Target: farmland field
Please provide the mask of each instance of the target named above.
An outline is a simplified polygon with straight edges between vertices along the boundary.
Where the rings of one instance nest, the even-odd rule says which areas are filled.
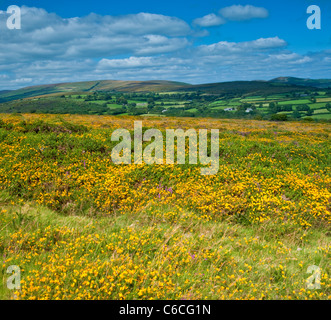
[[[331,107],[330,103],[331,91],[320,92],[316,89],[304,89],[293,92],[288,92],[276,94],[262,94],[258,95],[254,93],[235,93],[232,88],[228,92],[211,94],[203,91],[181,92],[128,92],[104,91],[78,92],[66,91],[54,93],[52,88],[51,93],[40,96],[30,97],[31,91],[28,97],[17,99],[23,95],[13,94],[12,100],[6,101],[6,92],[0,100],[0,113],[18,113],[59,114],[116,115],[129,115],[133,116],[158,115],[173,117],[195,117],[227,119],[272,120],[276,121],[301,120],[318,122],[325,121],[331,121]],[[36,89],[36,94],[40,92]]]
[[[325,113],[321,114],[317,114],[313,116],[311,117],[315,119],[325,120],[329,119],[329,115],[328,113]]]
[[[7,279],[6,268],[11,265],[19,266],[22,273],[21,289],[14,292],[1,286],[0,295],[2,299],[230,299],[331,299],[330,263],[331,209],[331,127],[330,123],[275,122],[233,119],[143,117],[90,115],[43,115],[42,114],[0,114],[0,247],[3,260],[0,268],[3,282]],[[133,131],[133,122],[142,120],[144,128],[157,128],[164,132],[166,128],[220,129],[220,167],[217,175],[201,176],[200,165],[149,165],[145,164],[115,165],[111,158],[111,150],[117,143],[110,140],[112,132],[119,127]],[[307,270],[311,266],[317,266],[319,273],[313,275],[321,289],[308,286],[314,282]]]
[[[278,104],[282,104],[280,105],[295,104],[293,105],[297,104],[305,104],[310,103],[310,101],[306,99],[301,99],[303,100],[295,100],[283,101]]]

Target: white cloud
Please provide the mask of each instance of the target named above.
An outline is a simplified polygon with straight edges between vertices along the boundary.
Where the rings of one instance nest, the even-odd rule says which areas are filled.
[[[131,68],[144,67],[148,67],[160,65],[160,64],[155,61],[152,57],[128,57],[130,58],[122,59],[102,59],[98,64],[98,69],[102,70],[107,69],[113,69]]]
[[[281,39],[278,37],[271,38],[261,38],[256,40],[244,42],[231,42],[223,41],[209,45],[204,45],[200,46],[199,50],[202,54],[211,53],[217,54],[218,53],[222,54],[222,55],[230,53],[244,53],[250,51],[263,50],[268,49],[281,48],[287,45],[286,41]]]
[[[218,26],[226,23],[226,22],[222,17],[218,16],[213,13],[209,14],[204,16],[205,17],[195,19],[193,22],[193,23],[202,27],[207,27]]]
[[[188,46],[189,42],[187,39],[183,38],[172,38],[170,39],[166,37],[158,35],[147,35],[143,37],[145,41],[143,43],[144,45],[139,48],[135,51],[136,54],[143,55],[158,54],[171,52],[179,50]]]
[[[297,60],[292,62],[294,64],[301,64],[308,63],[313,61],[313,59],[307,56],[305,56]]]
[[[78,17],[66,19],[47,12],[43,9],[33,8],[22,6],[22,29],[13,31],[5,28],[0,32],[0,63],[11,63],[35,60],[52,59],[98,58],[109,57],[124,54],[155,54],[179,50],[189,44],[185,37],[192,32],[188,24],[179,18],[147,13],[141,13],[122,16],[103,16],[92,14],[85,17]]]
[[[269,61],[275,62],[277,60],[282,62],[286,62],[290,64],[300,64],[307,63],[313,61],[313,60],[311,57],[307,56],[302,56],[296,53],[286,52],[287,53],[285,53],[270,55]]]
[[[220,10],[220,14],[225,18],[229,20],[237,21],[241,21],[248,20],[256,18],[267,18],[269,14],[267,9],[266,9],[262,7],[257,7],[250,5],[243,6],[241,5],[234,5],[227,7],[223,8]]]
[[[25,85],[31,82],[32,82],[33,79],[31,78],[21,78],[12,80],[11,79],[11,83],[19,84],[23,84]]]
[[[327,78],[330,68],[330,51],[300,54],[288,49],[286,41],[276,36],[261,38],[243,42],[225,41],[202,45],[196,45],[201,39],[195,40],[199,36],[208,36],[208,31],[198,28],[192,31],[186,22],[175,17],[145,13],[122,16],[103,16],[92,14],[85,17],[75,17],[66,19],[48,12],[43,9],[23,7],[22,29],[11,31],[1,27],[2,18],[0,14],[0,90],[22,87],[28,85],[104,79],[133,80],[149,80],[158,79],[200,83],[237,80],[268,79],[286,75],[307,77],[312,74]],[[219,21],[217,15],[212,14],[198,19],[200,26],[211,26]],[[245,8],[246,16],[257,17],[258,13],[250,11]]]
[[[273,37],[271,38],[261,38],[254,41],[248,42],[243,42],[242,45],[243,47],[247,47],[246,46],[252,49],[267,49],[278,48],[287,46],[287,42],[285,40],[281,39],[278,37]]]

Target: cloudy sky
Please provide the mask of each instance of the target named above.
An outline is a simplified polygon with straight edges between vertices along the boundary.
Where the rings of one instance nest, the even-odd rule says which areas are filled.
[[[0,90],[17,88],[34,85],[65,82],[109,79],[114,80],[176,80],[195,84],[202,83],[241,80],[267,80],[281,76],[292,76],[308,78],[331,78],[331,0],[280,0],[276,1],[254,0],[248,1],[234,0],[180,0],[156,1],[146,0],[124,1],[100,0],[86,1],[82,0],[32,1],[0,0],[0,74]],[[321,30],[308,30],[306,23],[308,18],[307,9],[312,3],[321,7]],[[11,4],[21,7],[21,30],[11,30],[6,27],[6,22],[10,14],[4,13]]]

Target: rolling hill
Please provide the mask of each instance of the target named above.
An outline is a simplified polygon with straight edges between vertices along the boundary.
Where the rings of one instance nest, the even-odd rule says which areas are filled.
[[[250,94],[262,95],[273,94],[288,93],[297,91],[302,90],[302,87],[292,84],[275,83],[268,81],[234,81],[232,82],[215,83],[196,85],[192,85],[188,87],[178,89],[178,91],[199,91],[203,93],[214,94],[227,94],[227,93],[243,95]],[[306,88],[313,89],[311,86]]]
[[[270,81],[239,81],[215,83],[193,85],[180,82],[159,80],[151,81],[131,81],[109,80],[90,81],[42,85],[27,87],[16,90],[8,91],[9,90],[0,91],[0,103],[9,101],[35,97],[56,96],[71,93],[83,93],[99,91],[120,92],[126,93],[129,92],[172,92],[176,91],[181,92],[192,92],[196,91],[209,94],[223,94],[227,93],[240,94],[272,94],[293,92],[301,90],[305,87],[308,89],[331,87],[331,80],[318,80],[285,77],[274,79]]]
[[[108,80],[101,80],[99,81],[76,82],[70,83],[51,84],[47,85],[33,86],[11,91],[1,92],[0,90],[0,102],[5,102],[13,100],[51,95],[60,95],[68,93],[82,92],[105,91],[128,92],[151,92],[174,91],[190,85],[181,82],[165,81],[130,81]]]
[[[306,79],[291,77],[280,77],[274,79],[270,81],[271,83],[284,84],[293,85],[304,86],[308,86],[318,88],[331,88],[331,80],[329,79]]]

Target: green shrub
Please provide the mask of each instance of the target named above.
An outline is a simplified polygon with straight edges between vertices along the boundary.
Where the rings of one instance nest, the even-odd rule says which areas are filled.
[[[286,121],[288,120],[287,115],[288,114],[273,114],[271,117],[271,121]]]

